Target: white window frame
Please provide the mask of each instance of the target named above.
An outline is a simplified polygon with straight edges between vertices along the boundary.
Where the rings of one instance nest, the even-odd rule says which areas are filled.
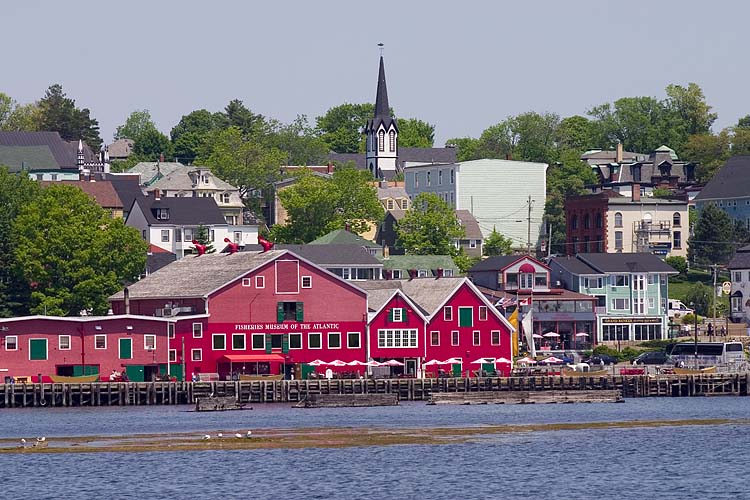
[[[444,321],[453,321],[453,307],[451,306],[444,306],[443,309],[443,317]]]
[[[251,350],[265,350],[265,333],[252,333],[251,336]],[[262,338],[263,342],[262,343],[262,347],[255,347],[255,343],[254,339],[259,336]]]
[[[430,346],[437,347],[435,346],[440,346],[440,332],[437,330],[432,330],[434,331],[430,331]],[[432,335],[437,334],[436,339],[437,337],[437,343],[433,342],[434,337]]]
[[[168,323],[168,338],[172,339],[175,338],[175,324],[173,323]]]
[[[72,349],[71,336],[72,335],[58,335],[58,349],[61,350],[70,350]],[[63,339],[67,339],[67,347],[63,347]]]
[[[342,345],[341,332],[328,332],[326,338],[327,336],[327,348],[330,350],[335,350],[342,349]],[[332,347],[331,344],[331,339],[336,336],[338,336],[338,347]]]
[[[242,286],[245,287],[250,287],[252,283],[252,282],[251,278],[242,278]]]
[[[239,333],[236,332],[232,333],[232,343],[231,350],[234,351],[242,351],[246,350],[247,345],[246,342],[246,334],[244,333]],[[240,348],[235,348],[235,338],[242,338],[242,347]]]
[[[169,362],[172,363],[176,363],[177,361],[177,350],[175,349],[169,349],[168,358]]]
[[[350,349],[360,349],[362,345],[361,338],[361,332],[347,332],[347,348]],[[357,335],[357,345],[351,345],[350,340],[350,335]]]
[[[451,344],[452,346],[456,346],[460,345],[460,334],[458,330],[452,330],[451,333]]]
[[[265,276],[255,276],[255,288],[258,289],[264,289],[265,287]]]
[[[107,335],[102,334],[98,334],[94,336],[94,349],[97,350],[106,350],[107,348]],[[104,339],[104,347],[97,347],[97,339],[100,338],[100,337]]]
[[[17,351],[18,349],[18,336],[16,335],[10,335],[5,337],[5,350],[8,351]],[[14,339],[14,348],[8,348],[8,339]]]
[[[160,233],[161,242],[170,242],[170,230],[166,229],[162,229]]]
[[[397,279],[401,279],[402,277],[402,271],[399,269],[393,269],[392,272],[392,279],[396,280]]]
[[[299,350],[303,349],[303,334],[301,333],[290,333],[289,336],[289,349],[292,350]],[[300,339],[299,340],[299,347],[292,347],[292,337]]]
[[[394,348],[398,349],[402,348],[406,348],[410,349],[419,347],[419,339],[418,330],[415,328],[387,328],[378,330],[378,347],[387,349]]]
[[[481,321],[487,321],[488,317],[488,310],[487,306],[479,306],[478,309],[478,320]]]
[[[419,269],[417,273],[417,274],[419,278],[423,278],[428,277],[428,270],[424,269]]]
[[[304,275],[306,276],[301,276],[301,288],[306,289],[308,289],[312,288],[312,276],[310,275]]]
[[[313,350],[319,350],[323,349],[322,334],[322,332],[312,332],[308,333],[308,349]],[[318,340],[318,347],[313,347],[312,342],[311,344],[310,339],[314,336],[316,336]]]
[[[626,311],[630,310],[630,299],[628,298],[612,298],[611,309],[617,311]],[[616,307],[617,303],[617,301],[622,301],[624,307],[620,308]]]
[[[492,347],[493,346],[497,346],[501,345],[501,331],[499,330],[491,330],[490,335],[491,333],[491,338],[490,338]],[[497,339],[497,342],[495,342],[495,335]]]
[[[155,334],[146,334],[143,336],[144,344],[144,350],[150,351],[151,350],[156,350],[157,344],[157,339]],[[148,343],[149,338],[153,340],[153,347],[149,347]]]
[[[472,344],[473,346],[477,346],[481,345],[481,331],[479,330],[473,330],[472,335]]]
[[[212,336],[211,347],[212,351],[222,351],[226,350],[227,346],[226,339],[226,333],[213,333]],[[223,340],[223,348],[217,348],[216,345],[216,339],[218,338],[222,338]]]
[[[396,323],[399,322],[404,322],[405,311],[404,308],[393,308],[392,311],[392,322]]]
[[[655,297],[648,297],[648,308],[650,309],[654,309],[656,306]]]
[[[202,338],[203,336],[203,324],[201,323],[192,323],[192,338]],[[196,333],[196,326],[198,327],[198,331]]]
[[[473,249],[477,248],[477,241],[479,240],[469,239],[469,248]]]
[[[196,362],[201,362],[203,361],[202,356],[202,349],[200,348],[194,348],[192,349],[191,350],[191,361]],[[198,355],[196,358],[196,354]]]

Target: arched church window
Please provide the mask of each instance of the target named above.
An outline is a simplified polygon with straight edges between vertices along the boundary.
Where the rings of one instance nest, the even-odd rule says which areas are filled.
[[[389,148],[390,152],[395,152],[395,130],[394,132],[393,130],[389,132]]]
[[[384,151],[384,145],[385,133],[382,129],[378,134],[379,150],[380,151]]]

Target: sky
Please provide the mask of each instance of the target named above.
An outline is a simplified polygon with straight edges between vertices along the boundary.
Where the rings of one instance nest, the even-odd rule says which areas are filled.
[[[719,117],[713,128],[718,131],[750,113],[747,19],[750,15],[750,3],[722,1],[582,1],[397,1],[365,2],[343,1],[266,1],[130,0],[126,2],[27,0],[4,4],[1,16],[4,45],[0,62],[0,90],[21,103],[38,100],[52,83],[61,83],[67,95],[99,121],[102,138],[109,143],[115,130],[133,110],[148,109],[158,128],[167,134],[183,115],[197,109],[222,110],[231,99],[241,99],[251,110],[287,123],[302,113],[312,121],[332,107],[347,102],[374,102],[380,42],[385,44],[384,54],[390,104],[399,117],[416,117],[436,125],[436,147],[453,137],[478,137],[484,129],[512,115],[530,111],[558,113],[561,117],[585,113],[591,107],[627,96],[651,96],[662,99],[666,85],[698,83]]]

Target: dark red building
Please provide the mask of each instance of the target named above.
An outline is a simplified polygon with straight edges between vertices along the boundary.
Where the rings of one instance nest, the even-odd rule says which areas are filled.
[[[194,373],[216,373],[222,379],[234,374],[257,375],[279,375],[303,377],[314,368],[306,364],[317,359],[365,362],[366,358],[366,343],[367,297],[364,291],[287,250],[273,250],[266,252],[247,252],[188,256],[158,271],[111,298],[113,311],[118,314],[127,310],[140,314],[172,317],[176,321],[175,336],[171,342],[170,360],[184,365],[188,376]]]
[[[566,225],[566,254],[571,255],[578,253],[594,253],[607,251],[607,221],[608,201],[610,197],[621,197],[617,192],[609,190],[595,194],[568,198],[565,203]]]

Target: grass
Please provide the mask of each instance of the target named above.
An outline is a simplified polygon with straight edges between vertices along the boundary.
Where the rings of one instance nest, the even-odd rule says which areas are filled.
[[[687,272],[687,279],[681,276],[669,278],[669,298],[679,300],[689,307],[688,301],[686,299],[689,289],[697,283],[701,283],[713,289],[713,277],[712,272],[692,269]],[[726,310],[729,306],[729,299],[727,295],[724,295],[720,298],[716,298],[717,302],[717,306],[721,307],[720,304],[724,304]],[[729,275],[717,274],[717,285],[729,280]]]

